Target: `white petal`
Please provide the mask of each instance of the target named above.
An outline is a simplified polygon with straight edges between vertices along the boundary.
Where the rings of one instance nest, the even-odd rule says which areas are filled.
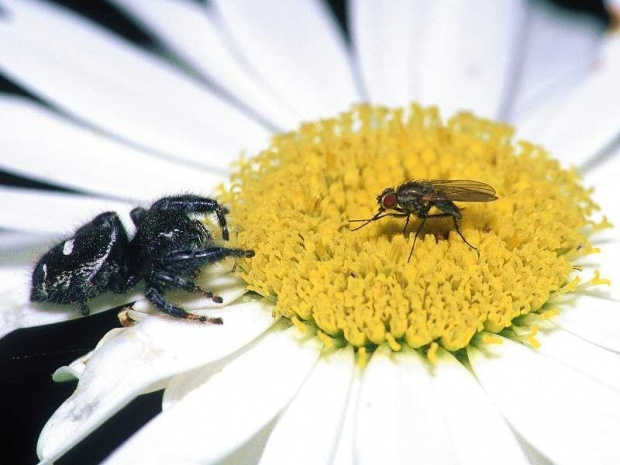
[[[514,429],[536,448],[556,463],[576,464],[591,463],[620,463],[620,443],[617,439],[620,428],[620,392],[596,381],[575,370],[539,354],[524,346],[504,338],[501,345],[485,346],[483,350],[468,347],[469,360],[479,381]]]
[[[563,7],[554,5],[550,2],[528,2],[528,22],[518,79],[517,92],[511,106],[511,120],[516,121],[519,131],[524,124],[528,124],[528,131],[535,130],[541,126],[531,126],[534,121],[530,119],[532,112],[538,112],[541,105],[548,106],[550,100],[565,98],[573,87],[591,71],[598,54],[598,47],[604,31],[601,23],[583,14],[572,12]],[[547,123],[544,119],[537,123]],[[532,132],[527,132],[527,137],[531,136]]]
[[[371,102],[394,106],[402,106],[408,102],[420,99],[418,66],[427,11],[432,8],[432,4],[424,0],[411,1],[407,0],[349,0],[349,6],[352,37],[363,77],[364,87]]]
[[[383,463],[396,464],[457,463],[453,448],[446,428],[440,406],[434,393],[430,375],[424,361],[415,351],[405,349],[401,352],[393,353],[386,346],[382,346],[374,353],[364,374],[358,405],[355,438],[355,447],[356,461],[361,464],[372,464]]]
[[[294,463],[298,465],[306,464],[311,465],[330,464],[339,438],[346,407],[349,390],[355,367],[355,360],[352,347],[347,347],[322,357],[301,389],[278,421],[268,441],[260,461],[261,465],[281,464],[285,465]]]
[[[52,236],[41,234],[29,234],[22,232],[16,232],[8,231],[0,233],[0,264],[3,266],[11,266],[30,265],[34,264],[41,255],[48,250],[57,240]]]
[[[206,88],[165,62],[63,8],[34,0],[27,2],[13,0],[5,2],[11,20],[0,22],[0,69],[23,86],[71,114],[121,138],[142,146],[203,165],[225,169],[242,149],[254,150],[263,146],[269,137],[269,132],[245,115],[222,100]]]
[[[159,381],[220,359],[237,350],[266,330],[273,322],[270,306],[260,303],[247,303],[212,311],[210,315],[223,316],[224,325],[203,325],[158,315],[149,317],[131,327],[99,348],[89,362],[74,393],[54,414],[48,421],[39,438],[38,453],[40,457],[52,461],[67,451],[134,398]]]
[[[260,2],[239,0],[212,1],[223,22],[225,29],[246,59],[275,91],[306,120],[335,115],[360,99],[349,63],[348,51],[334,20],[320,0],[300,0],[293,2],[284,2],[276,0],[264,0]]]
[[[233,452],[273,419],[278,413],[293,397],[316,362],[320,352],[319,342],[315,337],[301,344],[293,334],[297,331],[294,327],[286,331],[272,331],[266,334],[253,349],[246,352],[233,361],[206,383],[193,391],[171,409],[164,412],[150,422],[111,456],[108,461],[115,464],[144,462],[153,463],[185,463],[190,462],[215,463]]]
[[[0,337],[16,329],[60,322],[82,317],[80,311],[74,306],[32,303],[29,299],[31,286],[30,281],[32,270],[31,266],[12,267],[2,266],[0,270]],[[106,294],[89,301],[88,305],[92,315],[93,314],[123,305],[140,298],[140,288],[136,288],[133,292],[124,295]]]
[[[614,211],[614,220],[620,220],[620,206],[615,200],[614,196],[608,197],[610,193],[615,192],[617,180],[620,176],[620,145],[612,148],[602,156],[600,158],[590,161],[585,165],[581,167],[581,171],[585,174],[585,180],[588,185],[595,186],[594,198],[603,208],[603,213],[608,214],[608,211]]]
[[[560,314],[552,319],[560,327],[577,335],[582,338],[620,353],[620,302],[595,296],[583,295],[578,297],[575,306],[562,306]]]
[[[552,324],[550,330],[540,330],[536,337],[542,345],[538,348],[538,352],[575,369],[584,374],[620,391],[620,354],[605,349],[576,336]],[[620,303],[617,309],[620,313]]]
[[[3,156],[0,161],[0,166],[9,172],[65,187],[110,196],[150,201],[172,192],[192,192],[205,195],[207,189],[226,180],[223,175],[184,165],[115,141],[96,132],[78,125],[27,99],[12,97],[0,97],[0,138],[3,142]]]
[[[617,201],[617,186],[620,173],[620,149],[606,160],[603,160],[587,173],[586,180],[594,189],[593,200],[601,206],[601,214],[605,215],[615,227],[597,233],[591,238],[592,244],[601,249],[600,253],[585,257],[577,264],[585,264],[600,271],[601,277],[611,279],[611,286],[602,286],[590,289],[591,292],[604,294],[620,302],[620,240],[618,234],[618,228],[620,224],[620,205]]]
[[[4,254],[5,253],[10,252],[16,249],[26,249],[41,246],[41,242],[49,240],[49,236],[42,234],[31,234],[20,232],[4,231],[0,230],[0,253]],[[2,255],[3,259],[4,255]]]
[[[184,307],[188,310],[192,310],[213,307],[225,307],[238,299],[246,293],[246,284],[244,280],[237,276],[232,274],[227,274],[213,279],[196,281],[198,284],[213,292],[216,295],[222,297],[223,303],[215,303],[212,299],[204,297],[196,296],[188,300]]]
[[[524,123],[521,135],[543,145],[557,158],[570,164],[584,164],[607,148],[618,137],[620,124],[620,96],[617,91],[617,84],[620,80],[620,36],[610,35],[605,39],[599,60],[600,64],[594,68],[590,75],[571,91],[570,95],[564,103],[560,105],[539,132],[529,134],[531,125]]]
[[[517,53],[525,25],[527,1],[519,0],[491,0],[472,2],[464,0],[435,0],[426,15],[422,49],[418,65],[419,73],[420,99],[425,104],[438,105],[443,115],[450,116],[458,110],[470,110],[483,117],[498,117],[510,90],[515,73]]]
[[[247,442],[237,449],[230,455],[223,459],[218,465],[257,465],[268,438],[277,420],[275,419],[271,422]]]
[[[443,349],[438,349],[438,361],[433,367],[433,384],[446,421],[446,425],[458,458],[458,463],[462,465],[496,464],[501,460],[501,464],[520,464],[525,465],[529,463],[512,432],[499,412],[490,400],[473,375],[451,354]]]
[[[53,382],[67,382],[77,380],[81,377],[86,367],[86,363],[91,357],[94,351],[90,351],[83,356],[75,360],[68,365],[63,366],[56,369],[52,375]]]
[[[345,414],[340,436],[335,453],[333,461],[333,465],[355,465],[354,450],[355,431],[357,411],[359,395],[361,390],[363,368],[356,364],[351,382]]]
[[[113,328],[105,334],[97,344],[95,349],[80,357],[75,360],[68,365],[60,367],[53,373],[52,378],[55,382],[61,382],[72,381],[76,379],[80,379],[85,369],[87,364],[96,350],[108,341],[122,333],[126,328]]]
[[[199,388],[211,379],[213,375],[217,374],[227,365],[240,354],[233,353],[222,359],[191,371],[174,376],[168,383],[165,389],[162,401],[162,411],[166,412],[176,405],[196,389]],[[242,349],[245,353],[250,350],[257,344],[260,343],[260,339],[249,344]]]
[[[98,214],[104,211],[114,211],[118,213],[124,225],[131,228],[132,223],[129,214],[133,207],[127,203],[116,201],[105,200],[93,197],[18,188],[0,187],[0,196],[2,200],[0,204],[0,227],[17,230],[40,233],[59,234],[72,234],[76,228],[90,221]]]
[[[519,442],[520,445],[527,457],[529,461],[530,465],[556,465],[553,463],[539,451],[532,446],[515,432],[515,436]]]
[[[592,243],[595,247],[600,248],[600,252],[592,255],[586,256],[575,261],[575,265],[580,265],[584,267],[584,272],[581,273],[583,280],[589,279],[590,274],[593,274],[592,270],[599,270],[602,278],[608,279],[612,282],[610,286],[604,285],[588,288],[585,293],[593,295],[598,295],[620,301],[620,241],[616,228],[613,228],[597,232],[591,239]],[[612,219],[613,224],[618,225],[620,224]]]
[[[299,121],[293,109],[288,107],[255,75],[254,71],[236,56],[221,35],[204,5],[188,0],[153,0],[146,2],[139,0],[112,0],[115,4],[126,11],[147,27],[152,29],[163,43],[194,68],[220,87],[236,97],[240,101],[277,127],[289,130],[294,129]]]

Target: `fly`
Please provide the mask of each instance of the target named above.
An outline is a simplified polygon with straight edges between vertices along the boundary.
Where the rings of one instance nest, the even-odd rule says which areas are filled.
[[[460,231],[458,222],[462,217],[461,209],[453,203],[457,201],[462,202],[490,202],[498,199],[494,188],[484,183],[471,180],[408,180],[395,187],[388,187],[376,198],[379,205],[377,213],[372,218],[349,221],[364,223],[351,231],[356,231],[373,222],[385,217],[406,218],[403,234],[404,234],[412,215],[423,220],[416,231],[413,244],[408,259],[410,261],[419,234],[428,218],[437,218],[452,217],[456,231],[465,243],[471,248],[477,252],[477,248],[468,242]],[[428,214],[434,206],[440,213]]]

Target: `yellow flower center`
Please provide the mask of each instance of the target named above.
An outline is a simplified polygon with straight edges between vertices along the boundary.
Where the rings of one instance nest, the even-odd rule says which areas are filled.
[[[231,207],[231,223],[238,227],[237,244],[255,250],[256,256],[243,262],[242,274],[250,289],[275,302],[275,313],[296,322],[313,322],[322,339],[341,338],[364,352],[386,342],[394,351],[406,344],[414,348],[427,347],[430,358],[439,345],[453,352],[467,346],[479,331],[496,333],[514,326],[515,318],[535,312],[542,315],[553,311],[543,307],[553,295],[573,290],[579,281],[570,279],[573,258],[594,252],[587,237],[597,226],[588,218],[596,208],[574,171],[563,170],[543,149],[526,142],[513,143],[511,127],[462,113],[443,124],[436,109],[413,105],[407,109],[390,109],[361,105],[334,118],[303,125],[298,131],[275,136],[269,148],[249,160],[240,161],[229,190],[221,196]],[[411,222],[403,235],[404,218],[383,218],[353,232],[360,223],[350,223],[351,219],[370,218],[377,212],[377,196],[387,187],[393,187],[409,179],[463,179],[481,181],[494,187],[500,200],[489,203],[457,203],[464,214],[458,226],[466,240],[478,249],[479,255],[457,235],[451,218],[429,219],[420,234],[410,261],[408,257],[420,219]],[[527,336],[534,340],[535,326]]]

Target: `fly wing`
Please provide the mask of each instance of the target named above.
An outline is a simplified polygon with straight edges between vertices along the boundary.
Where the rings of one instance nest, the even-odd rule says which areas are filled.
[[[478,202],[490,202],[498,199],[494,188],[487,184],[481,182],[470,180],[432,180],[428,181],[433,187],[435,194],[451,201]]]

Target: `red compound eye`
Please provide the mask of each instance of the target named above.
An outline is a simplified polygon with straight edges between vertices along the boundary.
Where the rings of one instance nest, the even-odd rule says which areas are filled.
[[[386,195],[382,198],[382,206],[385,208],[392,208],[396,206],[397,200],[395,193],[391,193]]]

